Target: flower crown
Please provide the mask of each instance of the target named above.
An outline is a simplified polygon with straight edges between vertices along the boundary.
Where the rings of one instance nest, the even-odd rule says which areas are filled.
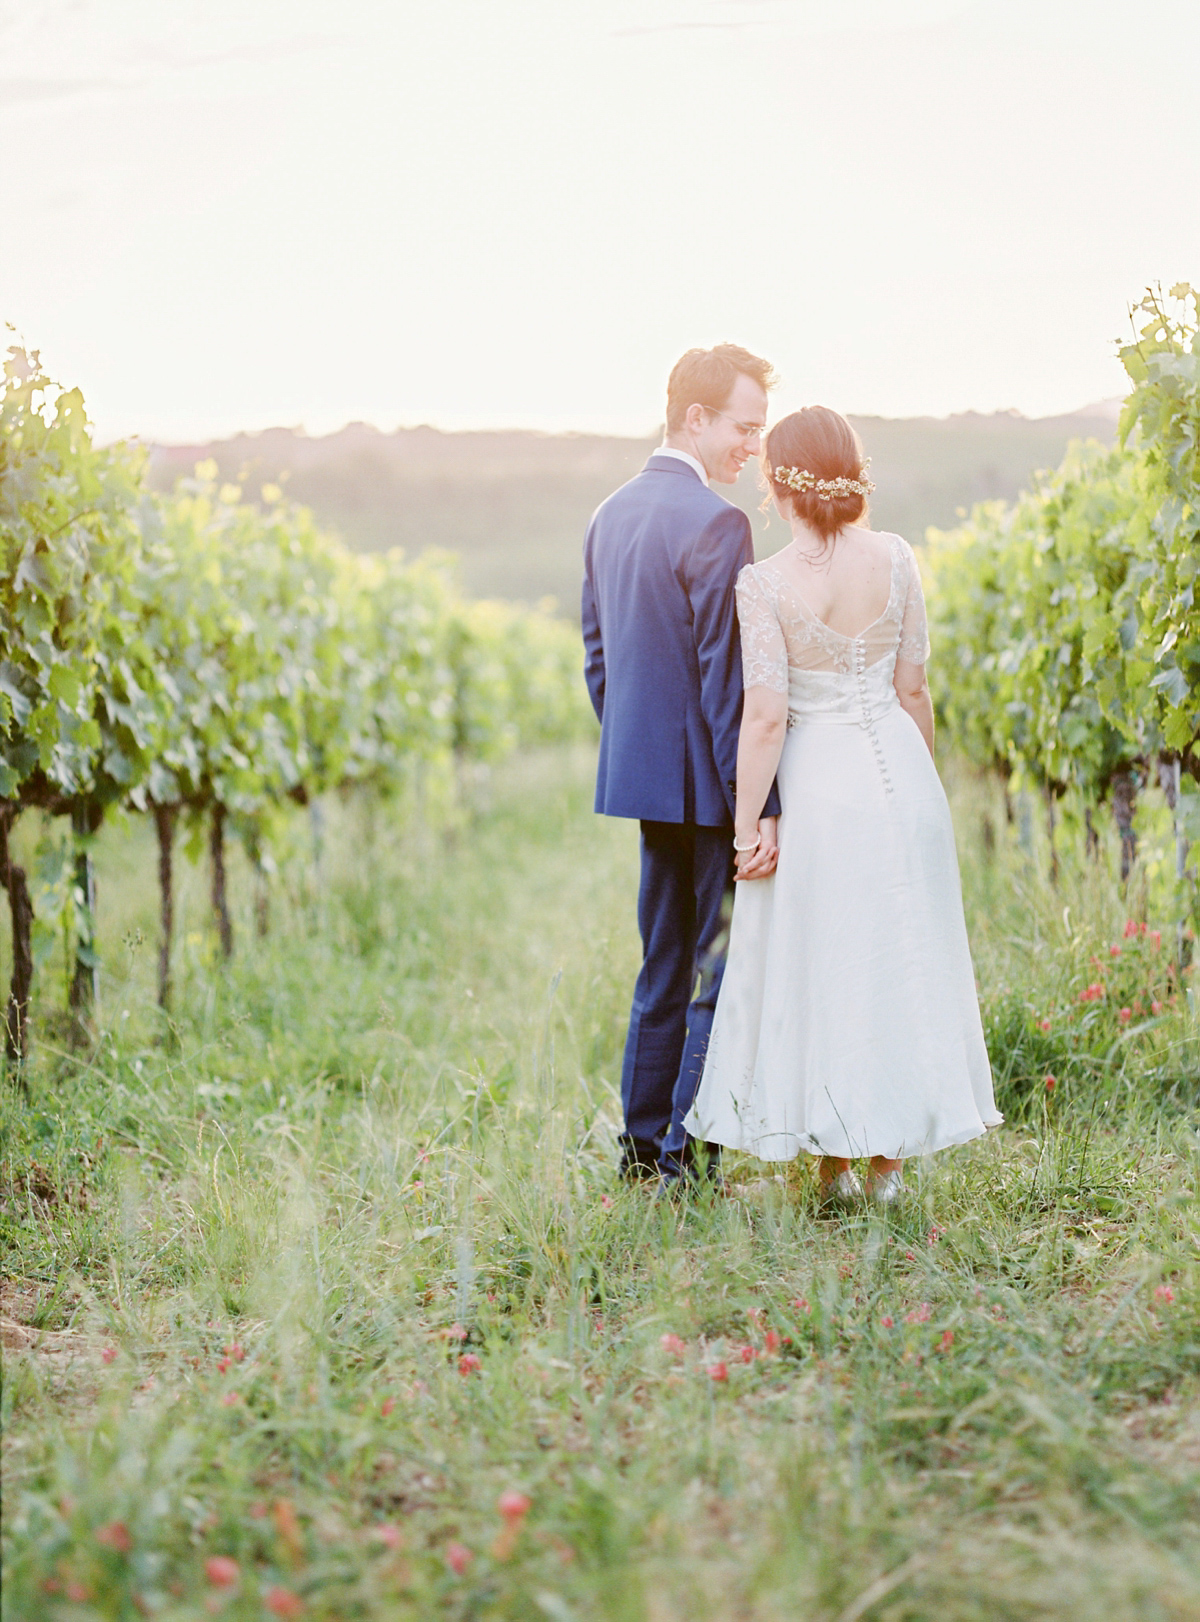
[[[843,476],[830,480],[818,479],[809,471],[793,467],[776,467],[771,478],[798,493],[814,492],[820,500],[830,501],[854,494],[865,499],[877,486],[865,476],[870,464],[869,457],[863,464],[860,478],[856,479]]]

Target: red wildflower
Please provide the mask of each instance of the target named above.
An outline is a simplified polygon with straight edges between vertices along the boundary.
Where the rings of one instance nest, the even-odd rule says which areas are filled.
[[[294,1592],[281,1586],[272,1586],[264,1597],[264,1603],[267,1609],[276,1616],[287,1618],[298,1616],[305,1608],[303,1599]]]
[[[107,1365],[112,1363],[118,1355],[118,1348],[111,1346],[106,1346],[102,1351],[101,1355],[103,1363]]]
[[[1131,919],[1126,922],[1123,933],[1126,939],[1139,935],[1139,925]],[[1144,932],[1145,926],[1141,925],[1141,931]]]
[[[1056,1077],[1051,1073],[1047,1073],[1044,1079],[1044,1085],[1047,1092],[1052,1092],[1055,1088],[1057,1084]]]
[[[931,1307],[929,1302],[923,1302],[906,1314],[905,1321],[911,1324],[920,1324],[928,1322],[931,1316]]]
[[[1155,949],[1160,948],[1162,939],[1161,932],[1157,930],[1149,931],[1148,938]]]
[[[674,1356],[682,1356],[686,1350],[686,1344],[683,1339],[674,1333],[668,1332],[661,1337],[660,1344],[664,1350]]]
[[[217,1364],[218,1372],[222,1375],[226,1373],[231,1365],[231,1359],[227,1357],[222,1357]]]
[[[372,1537],[394,1551],[403,1545],[403,1535],[399,1527],[390,1523],[382,1523],[372,1528]]]
[[[1129,1023],[1132,1017],[1132,1011],[1130,1007],[1126,1006],[1120,1009],[1118,1013],[1119,1023],[1123,1025]]]
[[[132,1547],[132,1537],[123,1521],[115,1521],[97,1530],[95,1535],[98,1542],[123,1554],[128,1554]]]
[[[947,1330],[942,1333],[939,1350],[946,1351],[952,1346],[954,1339],[954,1335],[953,1331]]]
[[[722,1360],[708,1366],[707,1371],[710,1379],[715,1382],[724,1382],[728,1380],[728,1371],[726,1363]]]
[[[1113,943],[1109,949],[1110,956],[1115,958],[1120,956],[1122,950],[1119,944]]]
[[[458,1542],[452,1542],[445,1548],[445,1555],[446,1563],[455,1574],[460,1576],[464,1574],[471,1564],[474,1557],[471,1550]]]
[[[1040,1029],[1044,1032],[1048,1032],[1051,1028],[1052,1023],[1050,1017],[1045,1017],[1040,1022]]]
[[[231,1407],[239,1404],[243,1399],[239,1392],[231,1390],[225,1393],[221,1399],[221,1405],[227,1407]]]
[[[792,1305],[795,1309],[805,1314],[810,1313],[810,1308],[807,1299],[802,1296],[793,1300]]]
[[[773,1329],[766,1329],[764,1336],[764,1347],[766,1354],[773,1355],[779,1350],[781,1343],[780,1335]]]
[[[1152,1000],[1151,1005],[1151,1011],[1153,1015],[1157,1015],[1161,1014],[1163,1007],[1162,1001],[1157,1000]]]
[[[76,1581],[67,1583],[66,1592],[67,1598],[75,1603],[85,1603],[91,1599],[91,1591],[85,1584]]]
[[[459,1323],[455,1323],[441,1332],[442,1338],[456,1342],[464,1342],[468,1337],[468,1331]]]
[[[748,1344],[741,1347],[737,1353],[738,1358],[745,1364],[750,1364],[755,1360],[756,1354],[755,1348]]]
[[[905,1259],[909,1261],[915,1261],[916,1258],[914,1253],[910,1250],[906,1250],[905,1255]]]
[[[244,1360],[245,1354],[243,1344],[238,1341],[224,1347],[224,1351],[227,1357],[233,1361],[240,1362]]]
[[[890,1315],[884,1315],[881,1319],[881,1326],[886,1329],[891,1329],[894,1325],[894,1318]]]
[[[465,1377],[482,1370],[482,1362],[478,1355],[471,1353],[465,1353],[458,1360],[458,1372]]]
[[[497,1510],[508,1523],[520,1523],[532,1507],[532,1501],[530,1497],[516,1490],[510,1489],[501,1493],[497,1502]]]
[[[1172,1287],[1168,1285],[1160,1285],[1156,1287],[1154,1292],[1155,1298],[1169,1305],[1173,1303],[1175,1298]]]
[[[927,1243],[930,1247],[934,1247],[939,1241],[942,1235],[941,1230],[935,1226],[929,1231]]]
[[[209,1582],[218,1587],[231,1587],[239,1581],[240,1569],[235,1560],[227,1556],[212,1556],[206,1560],[204,1569]]]
[[[600,1203],[603,1209],[610,1209],[614,1203],[610,1195],[606,1193],[601,1195]]]
[[[396,1404],[395,1396],[389,1395],[383,1401],[381,1405],[381,1416],[387,1418],[393,1411]]]

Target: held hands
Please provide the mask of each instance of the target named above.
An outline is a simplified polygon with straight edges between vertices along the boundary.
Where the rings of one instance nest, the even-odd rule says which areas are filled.
[[[754,827],[749,829],[735,828],[735,846],[752,847],[735,851],[735,880],[766,878],[775,872],[778,857],[777,819],[773,817],[760,818]]]

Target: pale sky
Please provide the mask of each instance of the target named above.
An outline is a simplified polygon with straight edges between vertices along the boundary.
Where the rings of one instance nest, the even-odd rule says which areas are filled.
[[[1200,2],[1190,0],[358,0],[0,0],[0,312],[62,381],[81,384],[100,432],[187,441],[280,423],[323,433],[348,421],[647,433],[661,421],[666,372],[683,348],[730,339],[769,356],[784,377],[773,411],[818,401],[855,413],[910,415],[1014,407],[1036,416],[1122,393],[1113,340],[1127,332],[1126,308],[1148,281],[1200,280]]]

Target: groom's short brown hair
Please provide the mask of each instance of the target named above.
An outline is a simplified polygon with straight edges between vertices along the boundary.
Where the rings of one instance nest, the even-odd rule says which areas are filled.
[[[767,361],[736,345],[722,344],[708,350],[696,348],[685,353],[672,369],[667,388],[667,430],[674,433],[682,427],[688,409],[693,403],[715,410],[722,410],[729,399],[739,373],[749,376],[765,390],[772,388],[776,380],[774,370]]]

